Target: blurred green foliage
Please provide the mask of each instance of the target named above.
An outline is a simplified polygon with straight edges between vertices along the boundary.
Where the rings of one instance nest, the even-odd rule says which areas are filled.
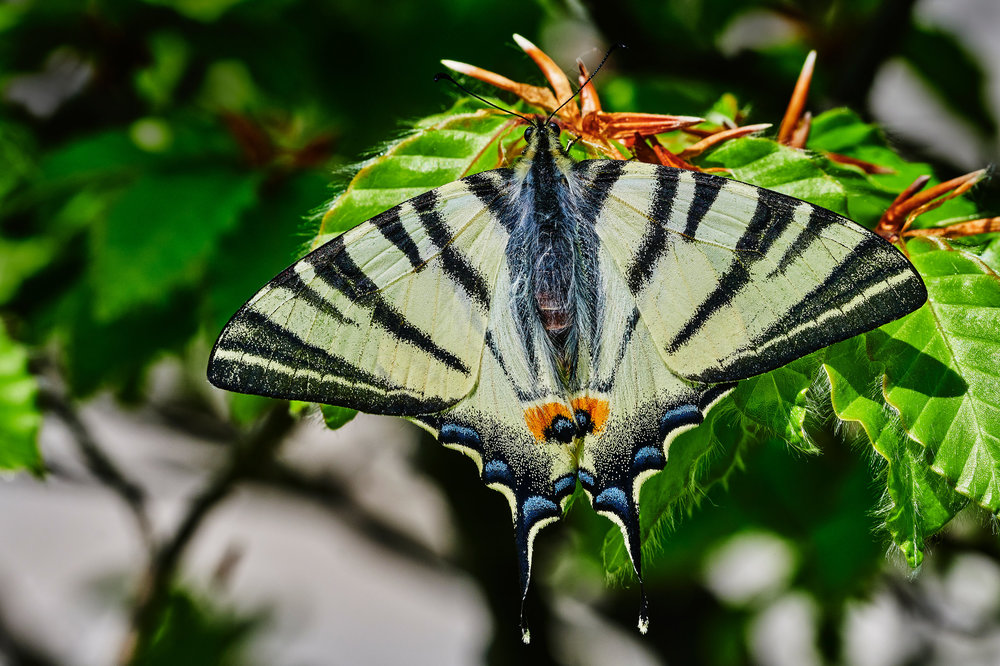
[[[183,589],[172,590],[166,602],[157,631],[148,644],[135,655],[134,663],[146,666],[174,666],[181,664],[188,666],[234,666],[247,663],[247,642],[264,617],[244,617],[231,611],[221,609],[210,599]]]
[[[706,115],[748,108],[754,122],[778,122],[804,56],[812,47],[820,51],[810,108],[832,109],[815,117],[806,155],[757,137],[728,143],[703,158],[702,166],[728,166],[735,177],[809,199],[871,226],[900,191],[921,174],[954,175],[952,162],[923,162],[920,146],[901,156],[865,117],[872,80],[890,57],[908,63],[953,114],[985,141],[995,141],[998,121],[985,100],[983,64],[955,35],[913,19],[913,1],[824,0],[796,3],[756,0],[509,3],[490,0],[366,3],[349,0],[28,0],[0,6],[0,469],[44,469],[35,444],[42,413],[37,379],[65,381],[74,402],[104,389],[133,404],[148,399],[147,373],[156,362],[172,357],[188,370],[185,397],[213,413],[203,373],[209,347],[231,313],[321,234],[336,233],[413,194],[492,164],[492,136],[504,118],[469,119],[479,107],[431,83],[439,58],[459,58],[534,84],[543,83],[533,64],[510,44],[511,32],[527,34],[565,65],[601,40],[627,42],[597,86],[608,110]],[[988,402],[997,392],[997,319],[971,313],[996,310],[1000,239],[950,249],[914,243],[910,248],[933,293],[925,327],[909,331],[900,323],[744,383],[724,408],[674,443],[671,471],[655,477],[643,491],[643,531],[649,537],[648,580],[654,602],[652,646],[676,663],[748,663],[753,659],[745,638],[756,610],[712,597],[702,577],[711,556],[737,535],[756,531],[773,535],[795,552],[787,589],[807,592],[818,606],[821,652],[834,663],[847,600],[870,590],[890,539],[912,565],[920,564],[927,540],[970,501],[996,512],[999,418]],[[460,535],[459,560],[484,587],[498,626],[489,657],[495,663],[552,657],[543,620],[533,624],[534,653],[516,651],[507,505],[480,487],[467,460],[427,446],[421,466],[452,499]],[[144,663],[218,663],[258,625],[214,615],[205,599],[179,593],[166,608]],[[540,568],[552,570],[553,584],[581,590],[607,572],[628,580],[620,536],[600,518],[574,508],[564,542],[541,541]],[[265,399],[231,396],[225,417],[233,428],[250,429],[273,404]],[[734,45],[734,26],[755,11],[778,25],[777,38]],[[982,195],[979,204],[959,199],[921,218],[921,225],[974,216],[994,195]],[[625,627],[634,624],[634,594],[607,594],[604,611]],[[871,175],[826,158],[829,151],[890,167],[895,173]],[[332,428],[346,423],[354,413],[334,407],[323,412]],[[346,191],[322,223],[317,213],[337,188]],[[890,379],[884,395],[870,383],[886,371]],[[861,427],[837,430],[834,415]],[[813,385],[825,368],[830,387]],[[537,605],[555,593],[542,588]],[[937,433],[954,421],[961,429]]]

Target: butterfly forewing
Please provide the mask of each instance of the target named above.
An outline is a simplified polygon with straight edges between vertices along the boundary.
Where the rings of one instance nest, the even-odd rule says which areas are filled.
[[[711,175],[637,163],[628,165],[611,190],[596,227],[604,248],[612,255],[667,366],[682,377],[703,382],[735,381],[768,371],[825,346],[889,322],[915,309],[927,299],[924,285],[908,261],[887,242],[835,213],[772,191]]]
[[[438,411],[468,395],[477,380],[487,327],[489,304],[503,257],[494,248],[506,245],[506,230],[493,219],[488,206],[466,180],[451,183],[399,205],[327,243],[278,275],[236,313],[221,335],[210,360],[209,378],[215,385],[234,391],[349,406],[370,412],[405,415]],[[472,183],[501,184],[509,174],[502,170],[478,175]]]

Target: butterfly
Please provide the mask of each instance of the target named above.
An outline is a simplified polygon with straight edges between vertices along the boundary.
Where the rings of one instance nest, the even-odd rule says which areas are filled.
[[[641,587],[639,500],[642,483],[669,464],[670,443],[681,433],[700,424],[708,410],[744,379],[779,367],[823,347],[890,322],[922,306],[928,293],[909,260],[881,237],[828,210],[779,193],[715,175],[643,163],[601,159],[574,161],[560,141],[560,127],[546,117],[527,118],[524,153],[513,166],[468,176],[401,203],[324,244],[270,281],[231,318],[212,351],[208,372],[210,383],[231,391],[330,404],[407,418],[474,460],[483,481],[510,501],[520,572],[522,638],[530,640],[523,609],[531,574],[533,541],[541,528],[558,521],[579,483],[595,510],[619,526]],[[644,634],[648,626],[648,602],[642,589],[638,625]]]

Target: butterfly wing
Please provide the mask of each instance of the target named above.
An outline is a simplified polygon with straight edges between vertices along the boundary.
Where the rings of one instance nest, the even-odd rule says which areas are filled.
[[[523,312],[512,302],[512,269],[505,249],[520,212],[509,191],[510,170],[500,169],[463,179],[409,200],[336,238],[282,272],[237,312],[219,337],[210,359],[209,378],[214,385],[233,391],[348,406],[368,412],[408,416],[434,434],[445,445],[467,454],[475,461],[486,485],[504,494],[512,507],[524,599],[530,577],[532,544],[538,530],[562,516],[562,505],[575,487],[575,457],[565,442],[548,441],[541,418],[550,412],[569,412],[549,375],[539,369],[546,342],[525,329]]]
[[[678,375],[698,382],[724,382],[761,374],[821,348],[896,319],[919,307],[926,299],[926,288],[910,263],[891,244],[838,214],[779,193],[713,175],[642,164],[629,164],[615,182],[597,230],[622,273],[665,363]]]
[[[589,192],[602,194],[594,229],[600,241],[598,262],[603,294],[600,336],[591,346],[589,387],[573,400],[574,409],[586,413],[590,431],[585,437],[577,473],[596,510],[619,524],[637,574],[642,574],[637,500],[644,481],[668,463],[670,442],[683,431],[701,423],[707,410],[733,388],[735,381],[774,369],[820,348],[891,321],[919,307],[927,297],[922,281],[902,255],[880,238],[832,212],[777,193],[719,177],[651,165],[581,162],[576,169]],[[647,624],[644,595],[639,629]]]
[[[409,415],[439,411],[469,395],[477,381],[493,290],[502,259],[496,251],[497,243],[505,243],[506,234],[489,212],[490,202],[499,196],[510,172],[500,169],[451,183],[400,204],[321,246],[274,278],[234,315],[219,337],[211,356],[207,377],[216,386],[233,391],[346,406],[374,413]]]

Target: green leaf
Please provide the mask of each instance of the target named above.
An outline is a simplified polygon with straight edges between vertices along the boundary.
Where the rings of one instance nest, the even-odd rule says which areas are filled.
[[[131,139],[128,133],[122,130],[111,130],[86,136],[65,144],[49,152],[42,161],[41,167],[47,181],[52,182],[66,179],[89,178],[115,171],[126,170],[133,171],[154,161],[155,157],[139,148]]]
[[[25,180],[34,175],[36,167],[34,160],[31,156],[30,141],[26,133],[19,128],[3,122],[0,126],[0,163],[3,167],[0,171],[0,203]]]
[[[508,117],[489,110],[462,111],[468,103],[460,102],[448,112],[422,120],[402,139],[390,144],[375,157],[362,164],[341,195],[333,201],[324,215],[316,245],[408,199],[467,175],[498,166],[496,144]]]
[[[357,415],[357,411],[348,408],[324,404],[320,405],[322,414],[326,425],[329,429],[334,430],[338,429],[345,425],[349,422]]]
[[[213,341],[234,312],[268,281],[301,256],[314,231],[303,219],[306,214],[328,195],[328,176],[320,172],[305,172],[296,176],[274,183],[262,189],[257,204],[243,211],[236,226],[219,241],[206,274],[206,311],[204,319],[209,337]]]
[[[990,241],[979,258],[985,263],[995,272],[1000,272],[1000,237],[998,237]]]
[[[769,373],[741,381],[732,394],[732,400],[740,414],[762,428],[767,434],[775,436],[804,452],[819,453],[819,449],[811,442],[806,430],[806,421],[813,407],[814,397],[809,393],[822,361],[823,352],[818,352],[796,360]]]
[[[847,196],[847,217],[871,229],[898,194],[920,177],[934,173],[929,163],[908,162],[891,149],[883,132],[877,126],[863,122],[855,112],[845,108],[838,108],[822,113],[813,120],[807,147],[822,153],[837,153],[892,170],[886,174],[868,174],[853,166],[846,166],[826,159],[822,162],[824,171],[836,178],[845,189]],[[966,219],[975,216],[976,208],[967,198],[957,198],[948,201],[939,208],[926,213],[917,218],[916,227],[932,226],[945,220]],[[929,184],[939,182],[933,178]]]
[[[22,282],[46,266],[56,254],[56,249],[51,239],[43,237],[33,237],[22,240],[10,240],[0,237],[0,304],[5,303],[16,293]]]
[[[148,4],[165,6],[188,18],[207,23],[216,21],[231,8],[246,0],[142,0]]]
[[[945,479],[930,469],[930,450],[907,435],[895,410],[887,405],[880,391],[878,378],[883,374],[882,364],[869,359],[865,351],[864,336],[857,336],[828,349],[824,364],[830,380],[832,405],[840,420],[859,423],[875,451],[885,460],[888,506],[884,513],[886,524],[894,543],[900,548],[910,566],[917,567],[922,562],[925,538],[937,532],[968,503],[968,499],[954,492]]]
[[[113,320],[146,303],[163,303],[174,289],[193,284],[201,275],[220,238],[237,224],[240,214],[255,202],[257,179],[251,174],[224,168],[165,173],[151,173],[139,177],[115,203],[103,225],[97,228],[92,239],[92,279],[97,319],[105,321]]]
[[[0,470],[28,469],[37,474],[42,474],[43,464],[37,445],[37,437],[42,418],[36,402],[37,384],[34,378],[27,370],[27,354],[24,348],[8,337],[4,328],[0,324]]]
[[[177,664],[196,666],[246,664],[248,657],[247,644],[266,619],[264,614],[258,612],[251,614],[234,612],[203,596],[179,588],[171,591],[158,620],[159,624],[148,642],[140,646],[139,651],[131,663],[147,666],[173,666]]]
[[[802,199],[842,214],[846,214],[846,196],[844,188],[822,170],[815,160],[805,153],[782,146],[769,139],[749,137],[727,142],[706,157],[704,165],[728,168],[734,179],[770,189]]]
[[[176,87],[179,83],[188,63],[190,46],[187,41],[177,34],[166,32],[161,32],[150,36],[149,41],[151,64],[135,74],[135,85],[138,93],[148,101],[153,108],[161,108],[170,102]]]
[[[233,423],[245,427],[251,426],[268,413],[281,401],[272,398],[248,394],[226,392],[229,409],[229,417]]]
[[[931,465],[958,492],[994,512],[1000,511],[1000,367],[1000,277],[974,255],[950,248],[944,241],[912,241],[908,246],[911,259],[926,283],[930,299],[921,309],[868,335],[868,355],[886,363],[887,382],[885,388],[886,401],[898,410],[908,435],[929,449],[932,457]]]
[[[65,341],[65,359],[68,377],[75,396],[84,396],[102,387],[113,387],[126,396],[136,390],[148,364],[166,353],[178,351],[197,331],[197,292],[183,290],[173,294],[169,301],[157,305],[147,304],[135,308],[112,321],[96,320],[93,296],[86,283],[76,285],[65,297],[54,313],[59,337]]]

